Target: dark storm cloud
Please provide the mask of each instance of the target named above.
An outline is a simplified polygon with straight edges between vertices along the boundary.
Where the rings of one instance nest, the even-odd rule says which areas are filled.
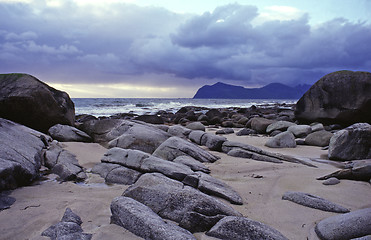
[[[62,78],[66,82],[98,82],[103,80],[107,82],[130,81],[130,76],[155,74],[167,76],[162,84],[196,84],[202,85],[199,79],[214,79],[238,82],[242,85],[282,82],[287,84],[312,83],[325,74],[339,69],[362,70],[371,71],[371,25],[366,22],[350,22],[345,19],[337,19],[315,26],[309,26],[307,14],[296,20],[267,21],[262,24],[252,24],[259,15],[257,7],[234,4],[218,7],[212,13],[208,12],[201,15],[191,15],[177,14],[162,8],[148,7],[140,7],[128,4],[113,4],[109,7],[77,6],[73,1],[63,1],[63,5],[58,7],[49,6],[43,1],[38,0],[33,4],[20,4],[0,3],[0,72],[28,72],[45,76]],[[180,77],[182,82],[173,82],[169,76]]]

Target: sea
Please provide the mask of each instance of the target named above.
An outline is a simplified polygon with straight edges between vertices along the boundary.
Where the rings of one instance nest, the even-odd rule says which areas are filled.
[[[73,98],[72,100],[75,105],[75,111],[76,115],[83,114],[89,114],[97,117],[104,116],[110,116],[121,113],[128,113],[140,115],[147,114],[154,114],[161,110],[175,113],[181,108],[185,106],[192,106],[210,108],[231,108],[235,107],[240,108],[247,108],[253,105],[258,106],[266,106],[274,104],[295,104],[298,99],[203,99],[181,98]]]

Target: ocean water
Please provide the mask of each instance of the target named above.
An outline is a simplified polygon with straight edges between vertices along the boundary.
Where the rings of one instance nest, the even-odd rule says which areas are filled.
[[[282,104],[282,103],[293,104],[297,102],[297,99],[275,100],[277,99],[202,99],[180,98],[176,98],[172,99],[168,98],[73,98],[72,101],[74,102],[76,115],[81,114],[89,114],[97,117],[102,116],[109,116],[121,113],[131,113],[140,115],[147,114],[154,114],[161,110],[163,110],[175,113],[182,107],[187,106],[193,106],[211,108],[229,108],[234,107],[245,108],[250,107],[253,105],[268,105],[277,103]]]

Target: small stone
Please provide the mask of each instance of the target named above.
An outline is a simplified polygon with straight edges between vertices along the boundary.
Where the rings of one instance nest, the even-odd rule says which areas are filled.
[[[334,177],[333,177],[331,178],[330,178],[326,180],[321,184],[325,185],[335,185],[340,183],[340,180]]]

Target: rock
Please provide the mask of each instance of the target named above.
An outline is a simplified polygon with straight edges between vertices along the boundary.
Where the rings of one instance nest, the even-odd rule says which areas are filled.
[[[230,128],[234,127],[234,123],[231,121],[223,121],[221,124],[222,127],[226,128]]]
[[[366,123],[358,123],[337,132],[333,136],[330,141],[328,153],[328,157],[333,160],[346,161],[348,160],[365,159],[371,158],[371,125]]]
[[[268,135],[271,137],[273,137],[283,132],[279,130],[275,130]]]
[[[68,125],[73,125],[75,120],[75,113],[74,104],[69,97],[67,93],[57,90],[51,87],[32,76],[27,74],[0,74],[0,117],[5,118],[29,127],[36,130],[46,133],[48,129],[58,123]]]
[[[278,163],[282,163],[282,161],[276,158],[268,156],[262,155],[257,154],[253,152],[239,148],[235,148],[231,150],[227,153],[230,156],[238,157],[243,158],[250,158],[254,160],[268,162]]]
[[[285,121],[278,121],[276,122],[275,122],[267,126],[269,127],[266,128],[266,132],[269,133],[270,133],[276,130],[285,131],[291,126],[295,126],[296,124],[291,122]]]
[[[207,174],[200,172],[199,171],[200,179],[199,177],[198,189],[207,194],[216,196],[220,197],[229,201],[233,204],[242,205],[243,201],[239,194],[229,186],[223,182]]]
[[[300,138],[306,137],[306,136],[312,132],[312,128],[308,125],[293,125],[288,128],[288,132],[289,131],[293,133],[295,137]]]
[[[189,167],[194,171],[199,171],[207,173],[210,173],[210,169],[200,162],[189,156],[179,156],[173,160],[173,162],[183,164]]]
[[[296,106],[295,116],[299,121],[308,122],[338,123],[347,125],[359,122],[366,122],[371,123],[371,112],[368,110],[371,109],[371,73],[367,72],[338,71],[328,74],[315,83],[302,97],[297,103]]]
[[[91,142],[92,138],[84,132],[74,127],[66,125],[57,124],[57,125],[52,126],[48,131],[48,133],[52,138],[61,142],[72,142],[70,141],[77,142]]]
[[[159,173],[148,173],[141,176],[136,183],[129,187],[123,194],[124,196],[132,198],[146,205],[163,218],[169,219],[179,223],[181,227],[184,227],[191,232],[196,231],[206,231],[214,225],[218,219],[218,215],[231,216],[240,216],[240,213],[216,199],[201,192],[191,187],[185,185],[177,181],[170,179]],[[197,213],[204,219],[208,221],[192,222],[190,221],[191,213]]]
[[[44,231],[43,231],[41,235],[44,236],[48,237],[53,240],[57,240],[61,239],[66,240],[78,239],[85,240],[89,240],[92,238],[92,234],[89,234],[83,233],[83,229],[81,227],[82,222],[80,217],[74,213],[72,211],[70,208],[67,208],[63,217],[61,221],[54,225],[53,225]]]
[[[255,130],[258,133],[266,133],[266,130],[268,126],[274,122],[276,121],[268,119],[267,119],[259,117],[255,117],[249,120],[251,120],[251,129]]]
[[[319,178],[316,179],[318,180],[326,180],[330,178],[335,177],[338,179],[346,179],[353,180],[366,181],[368,182],[371,178],[371,159],[367,159],[369,160],[358,160],[350,162],[346,165],[346,169],[343,169],[330,174]]]
[[[222,145],[227,139],[224,137],[215,135],[213,134],[207,133],[203,135],[201,141],[201,145],[203,145],[207,147],[211,150],[217,151],[221,151]]]
[[[53,142],[50,147],[46,150],[44,155],[45,165],[47,167],[54,173],[58,175],[61,181],[81,181],[87,178],[83,168],[79,165],[78,161],[75,156],[66,150],[61,147],[57,142]]]
[[[321,131],[325,130],[325,129],[322,123],[314,123],[310,125],[312,132]]]
[[[325,185],[336,185],[340,183],[340,180],[334,177],[332,177],[326,180],[321,184]]]
[[[0,118],[0,191],[9,189],[13,189],[17,187],[27,185],[39,177],[39,170],[41,166],[42,151],[45,145],[41,138],[42,135],[44,139],[48,138],[45,135],[29,128],[15,123],[11,121]]]
[[[176,179],[182,181],[186,176],[195,173],[187,166],[179,163],[171,162],[152,156],[140,151],[136,150],[116,148],[112,148],[105,153],[101,161],[104,163],[116,164],[142,172],[158,172],[163,174],[171,178]]]
[[[10,208],[10,206],[17,200],[14,198],[7,195],[10,195],[4,192],[0,192],[0,211]]]
[[[145,239],[162,240],[169,239],[170,240],[180,239],[185,240],[196,239],[191,233],[184,229],[170,222],[166,222],[159,216],[155,213],[147,206],[131,198],[122,196],[114,199],[111,204],[111,210],[112,214],[111,221],[112,222],[128,230],[136,235]]]
[[[148,153],[152,154],[164,141],[168,139],[171,135],[157,128],[145,125],[141,125],[137,124],[128,129],[125,133],[120,136],[109,142],[109,148],[118,147],[126,149],[130,149],[139,150]]]
[[[179,125],[169,126],[168,132],[170,135],[175,136],[182,138],[187,138],[189,134],[190,134],[192,130]]]
[[[177,157],[187,155],[201,162],[214,162],[220,158],[213,155],[207,151],[202,149],[196,145],[186,140],[182,139],[178,137],[171,137],[159,146],[153,154],[153,156],[161,158],[167,160],[172,161]]]
[[[201,114],[198,118],[197,121],[202,122],[208,122],[209,120],[209,119],[205,114]]]
[[[316,225],[315,230],[318,236],[322,240],[344,240],[356,238],[366,236],[371,234],[371,208],[367,208],[350,212],[345,214],[337,215],[327,218],[321,221]]]
[[[309,134],[305,139],[305,143],[306,145],[323,147],[328,146],[330,142],[331,136],[335,135],[330,132],[323,130],[321,131],[316,131]]]
[[[349,212],[349,209],[348,209],[324,199],[317,196],[306,193],[296,192],[287,192],[283,195],[282,199],[284,200],[288,200],[301,205],[320,210],[324,211],[340,213],[345,213]]]
[[[239,119],[237,123],[242,125],[246,125],[246,124],[249,120],[249,118],[245,117],[243,117]]]
[[[201,145],[201,140],[204,134],[207,134],[203,131],[197,130],[193,131],[189,134],[189,139],[193,142],[199,145]]]
[[[265,144],[265,146],[272,148],[295,148],[296,146],[295,138],[293,134],[290,132],[286,131],[286,132],[281,133],[268,140]]]
[[[210,119],[210,120],[216,117],[220,119],[221,118],[223,117],[221,112],[217,109],[210,109],[208,112],[207,111],[205,115]]]
[[[136,120],[152,124],[164,124],[164,120],[160,117],[156,115],[140,115],[142,116],[135,117],[134,120]]]
[[[134,184],[137,180],[142,174],[142,173],[135,170],[121,166],[116,168],[115,168],[106,175],[105,180],[106,183],[113,183],[118,184],[129,185]]]
[[[206,235],[214,237],[221,239],[265,239],[284,240],[288,239],[275,229],[269,226],[259,222],[250,219],[245,217],[226,216],[222,219],[206,233]]]
[[[256,134],[256,131],[252,129],[248,128],[243,128],[245,129],[242,129],[238,132],[236,134],[237,136],[241,136],[250,135]]]
[[[205,131],[205,126],[200,122],[193,122],[188,124],[187,123],[186,128],[193,130],[196,130]]]
[[[234,132],[233,128],[223,128],[225,129],[221,129],[215,132],[217,133],[214,134],[222,135],[226,134],[230,134],[234,133]]]

